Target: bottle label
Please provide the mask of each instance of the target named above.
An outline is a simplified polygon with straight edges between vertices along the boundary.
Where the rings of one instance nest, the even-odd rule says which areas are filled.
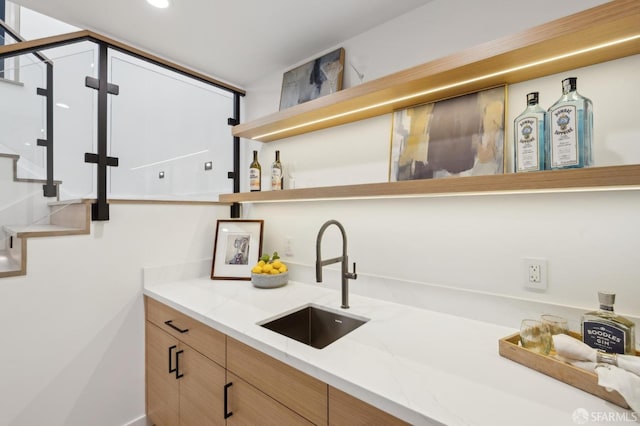
[[[253,191],[260,191],[261,189],[260,174],[260,169],[254,168],[250,168],[249,171],[249,182],[250,190]]]
[[[272,190],[281,190],[282,188],[282,170],[279,168],[274,167],[271,171],[271,184]]]
[[[626,346],[626,336],[624,330],[613,326],[596,321],[583,321],[583,342],[593,348],[602,350],[609,353],[615,353],[624,354]]]
[[[550,137],[551,167],[562,167],[566,166],[577,165],[579,161],[578,152],[577,118],[576,107],[572,105],[562,105],[550,112]]]
[[[540,170],[539,158],[539,148],[538,119],[535,117],[524,117],[516,122],[516,148],[517,172],[528,171],[536,171]]]

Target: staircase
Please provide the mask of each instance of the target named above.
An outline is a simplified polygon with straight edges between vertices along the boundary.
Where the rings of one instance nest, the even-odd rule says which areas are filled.
[[[25,275],[27,271],[27,239],[57,236],[89,234],[90,230],[90,201],[62,201],[49,202],[42,196],[42,185],[47,181],[38,179],[26,179],[17,177],[17,163],[19,159],[18,155],[0,153],[0,224],[11,223],[3,226],[0,235],[0,278]],[[61,182],[54,182],[58,187]]]

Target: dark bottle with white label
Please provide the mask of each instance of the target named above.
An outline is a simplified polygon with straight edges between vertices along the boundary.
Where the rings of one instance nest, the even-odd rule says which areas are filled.
[[[635,356],[635,324],[628,319],[615,313],[613,307],[615,300],[615,294],[607,292],[598,292],[598,296],[600,304],[600,310],[584,314],[582,318],[582,334],[583,342],[593,348],[609,353],[630,354]]]
[[[591,100],[577,93],[577,78],[571,77],[562,81],[563,96],[549,108],[547,119],[547,169],[578,168],[592,166],[593,110],[593,106]]]
[[[545,140],[546,136],[545,131],[546,111],[538,105],[538,92],[534,92],[526,94],[527,108],[514,121],[514,156],[515,172],[539,171],[544,170],[545,150]]]

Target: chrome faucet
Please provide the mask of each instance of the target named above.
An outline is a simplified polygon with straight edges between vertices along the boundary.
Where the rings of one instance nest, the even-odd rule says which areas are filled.
[[[341,308],[345,309],[349,309],[348,296],[348,279],[357,279],[356,268],[355,261],[353,264],[353,272],[348,272],[347,238],[344,227],[337,220],[330,220],[323,224],[318,233],[316,244],[316,280],[318,283],[322,282],[322,267],[331,264],[341,262],[342,296]],[[324,260],[322,260],[321,251],[321,244],[323,235],[325,231],[330,225],[336,225],[341,232],[343,245],[342,256]]]

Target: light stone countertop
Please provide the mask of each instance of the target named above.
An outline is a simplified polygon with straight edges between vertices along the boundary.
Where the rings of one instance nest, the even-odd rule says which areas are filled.
[[[633,424],[631,412],[502,357],[498,354],[498,340],[517,331],[511,328],[350,294],[350,307],[346,313],[369,318],[367,323],[323,349],[316,349],[261,327],[256,323],[311,303],[340,311],[340,293],[320,285],[292,282],[278,289],[260,289],[253,287],[249,281],[212,281],[208,277],[163,283],[145,283],[144,293],[240,341],[413,424],[512,426],[567,425],[586,424],[572,420],[575,410],[584,409],[589,415],[588,424]]]

